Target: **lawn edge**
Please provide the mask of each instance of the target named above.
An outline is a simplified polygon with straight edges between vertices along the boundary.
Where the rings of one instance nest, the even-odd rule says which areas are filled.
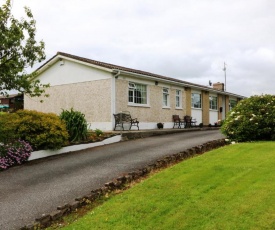
[[[62,205],[57,207],[57,209],[47,214],[43,214],[37,218],[31,223],[20,228],[22,230],[26,230],[43,229],[50,226],[55,222],[63,217],[68,215],[78,209],[91,203],[95,203],[102,198],[107,194],[110,194],[118,190],[125,189],[129,184],[139,180],[145,177],[150,173],[154,171],[163,169],[169,166],[174,165],[185,160],[212,150],[224,146],[228,144],[224,139],[218,139],[201,144],[178,153],[166,156],[140,169],[130,172],[112,180],[112,181],[105,183],[104,187],[99,188],[91,191],[91,193],[76,198],[73,202]]]

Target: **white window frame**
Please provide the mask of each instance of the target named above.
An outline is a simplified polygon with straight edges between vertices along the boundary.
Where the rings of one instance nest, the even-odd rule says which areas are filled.
[[[147,85],[134,82],[129,82],[128,85],[128,104],[131,105],[148,105],[148,89]]]
[[[213,95],[210,95],[209,98],[209,109],[212,110],[217,110],[218,108],[218,100],[217,96]]]
[[[178,108],[182,108],[182,91],[177,89],[176,89],[175,104],[176,106],[174,107]]]
[[[191,93],[191,107],[197,109],[201,109],[202,107],[202,100],[201,93],[193,92],[195,93]],[[196,102],[198,101],[199,103]],[[199,105],[196,105],[197,104]]]
[[[163,87],[163,91],[162,89],[163,95],[162,100],[163,108],[169,108],[170,106],[170,95],[169,88],[165,87]]]

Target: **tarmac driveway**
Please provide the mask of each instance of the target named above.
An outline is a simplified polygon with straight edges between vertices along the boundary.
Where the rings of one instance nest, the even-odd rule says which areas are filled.
[[[35,218],[40,217],[44,213],[49,213],[56,210],[57,206],[72,202],[76,198],[88,194],[92,190],[102,187],[107,182],[124,174],[143,167],[166,155],[178,153],[191,147],[224,137],[219,130],[210,130],[206,131],[196,131],[157,136],[129,141],[121,142],[57,156],[29,162],[21,166],[13,167],[6,171],[0,172],[0,230],[6,230],[17,229],[33,222]]]

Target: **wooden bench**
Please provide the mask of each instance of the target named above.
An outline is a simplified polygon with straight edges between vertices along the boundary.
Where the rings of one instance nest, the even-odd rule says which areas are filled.
[[[173,115],[172,118],[174,123],[173,128],[177,125],[178,125],[178,128],[181,128],[181,125],[185,125],[184,120],[180,119],[179,115]]]
[[[131,118],[131,115],[127,113],[116,113],[118,114],[113,114],[115,119],[115,125],[114,130],[116,130],[117,126],[123,127],[122,128],[124,131],[124,124],[126,123],[130,124],[130,126],[129,130],[131,130],[132,126],[137,126],[137,127],[139,131],[139,125],[138,127],[139,121],[138,122],[137,118]]]
[[[193,120],[191,116],[185,115],[187,116],[184,116],[185,129],[186,128],[191,128],[195,126],[196,124],[196,120]]]

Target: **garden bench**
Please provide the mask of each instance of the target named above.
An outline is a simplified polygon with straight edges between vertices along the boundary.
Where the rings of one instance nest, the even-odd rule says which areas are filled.
[[[186,124],[184,122],[184,120],[180,119],[179,115],[173,115],[172,118],[174,123],[173,127],[174,129],[175,125],[178,125],[178,128],[181,128],[181,124],[182,125]]]
[[[115,119],[115,125],[114,129],[115,131],[117,126],[123,127],[122,128],[124,131],[124,124],[126,123],[130,124],[130,126],[129,130],[131,130],[132,126],[137,126],[137,127],[139,131],[139,120],[138,122],[137,118],[131,118],[131,115],[127,113],[116,113],[118,114],[113,114]]]
[[[185,117],[184,115],[184,119],[185,127],[188,128],[194,127],[196,124],[196,120],[193,120],[191,116],[186,115]]]

